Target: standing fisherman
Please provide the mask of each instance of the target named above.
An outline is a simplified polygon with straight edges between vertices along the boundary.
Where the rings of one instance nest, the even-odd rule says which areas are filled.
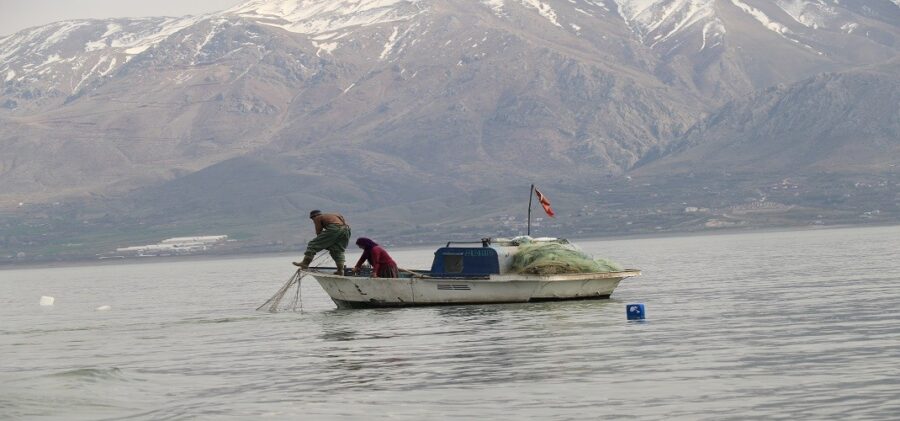
[[[302,269],[307,269],[318,252],[322,250],[328,250],[337,267],[335,274],[344,275],[345,259],[344,252],[349,242],[351,231],[349,226],[342,215],[335,213],[330,213],[324,214],[319,210],[312,210],[309,216],[313,221],[315,227],[316,237],[308,243],[302,262],[291,262]]]

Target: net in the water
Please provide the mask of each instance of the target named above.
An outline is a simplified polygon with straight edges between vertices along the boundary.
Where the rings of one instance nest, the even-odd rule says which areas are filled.
[[[570,245],[558,242],[525,242],[518,245],[518,251],[512,258],[512,271],[518,273],[545,275],[560,274],[610,272],[622,271],[622,267],[615,263],[604,259],[596,259],[574,248]]]
[[[302,312],[301,285],[301,280],[304,275],[303,270],[297,270],[291,278],[267,301],[257,308],[257,311],[264,311],[274,313],[287,311],[298,312]],[[288,297],[287,301],[284,297]]]

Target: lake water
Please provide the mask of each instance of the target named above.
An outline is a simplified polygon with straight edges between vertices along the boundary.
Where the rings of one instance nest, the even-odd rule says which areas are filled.
[[[351,419],[678,419],[701,420],[789,419],[899,419],[900,411],[900,227],[576,242],[588,252],[644,271],[643,276],[624,281],[609,300],[548,303],[338,311],[313,279],[303,280],[303,313],[268,314],[254,311],[292,275],[291,255],[220,260],[102,264],[62,268],[0,270],[0,419],[194,419],[198,418]],[[391,253],[403,268],[429,267],[432,250],[398,250]],[[648,320],[628,323],[624,305],[634,302],[646,303]],[[55,296],[55,306],[40,307],[40,296]]]

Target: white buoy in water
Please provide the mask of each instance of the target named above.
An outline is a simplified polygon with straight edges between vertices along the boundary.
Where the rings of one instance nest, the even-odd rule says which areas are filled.
[[[105,306],[101,306],[97,308],[96,307],[96,311],[106,311],[111,310],[111,306],[107,305],[103,305]]]
[[[55,298],[50,296],[42,296],[40,300],[40,305],[43,306],[53,306],[54,304]]]

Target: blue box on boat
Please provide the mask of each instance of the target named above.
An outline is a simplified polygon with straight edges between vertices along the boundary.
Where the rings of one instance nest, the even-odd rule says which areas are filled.
[[[645,319],[645,304],[628,304],[626,307],[626,314],[628,320],[641,320]]]

